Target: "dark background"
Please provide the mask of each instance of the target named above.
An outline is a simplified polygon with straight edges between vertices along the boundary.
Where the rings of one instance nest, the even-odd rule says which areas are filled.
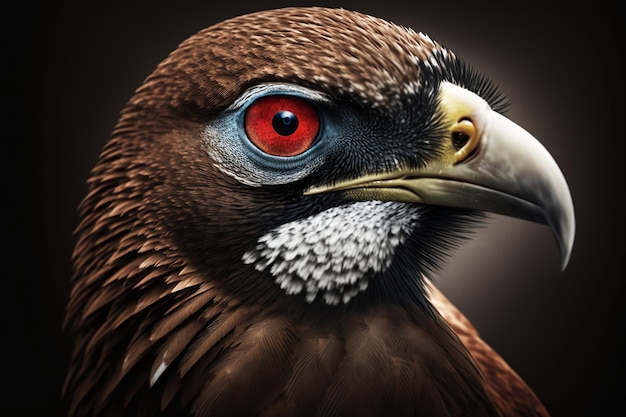
[[[559,253],[547,227],[495,216],[455,257],[438,279],[442,288],[476,325],[483,336],[530,384],[554,416],[609,416],[623,413],[624,333],[624,146],[626,127],[621,35],[625,14],[618,2],[571,3],[482,1],[414,1],[409,5],[388,0],[381,2],[315,2],[365,12],[423,31],[496,80],[513,104],[507,115],[539,138],[557,160],[570,184],[577,216],[577,236],[570,264],[562,274],[559,270]],[[156,65],[185,38],[219,20],[255,10],[302,3],[268,1],[226,2],[219,7],[207,2],[134,2],[128,5],[111,1],[26,3],[3,6],[1,63],[2,77],[2,269],[2,381],[1,416],[49,416],[64,415],[60,392],[68,354],[68,341],[61,324],[69,292],[70,258],[74,241],[71,233],[77,222],[76,208],[85,191],[88,174],[127,100]]]

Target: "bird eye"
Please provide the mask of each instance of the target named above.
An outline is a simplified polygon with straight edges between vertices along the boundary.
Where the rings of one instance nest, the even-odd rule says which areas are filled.
[[[313,105],[300,97],[275,95],[261,98],[252,103],[246,112],[244,120],[245,131],[250,141],[262,151],[273,156],[287,157],[299,155],[309,149],[314,143],[319,131],[320,125],[319,115]]]

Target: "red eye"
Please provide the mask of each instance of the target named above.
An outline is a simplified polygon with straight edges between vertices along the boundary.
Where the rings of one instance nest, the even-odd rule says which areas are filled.
[[[245,116],[245,130],[249,138],[259,149],[268,154],[276,156],[286,157],[298,155],[306,151],[312,146],[319,131],[320,121],[317,111],[310,103],[303,99],[291,96],[269,96],[258,99],[248,109]]]

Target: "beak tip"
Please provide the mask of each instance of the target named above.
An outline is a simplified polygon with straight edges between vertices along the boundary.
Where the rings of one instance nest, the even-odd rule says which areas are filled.
[[[561,257],[561,261],[560,272],[564,272],[567,267],[569,263],[570,257],[570,252],[568,252],[562,251]]]
[[[564,272],[569,263],[571,256],[573,245],[573,236],[568,243],[563,243],[559,246],[561,246],[561,272]]]
[[[559,231],[554,230],[556,239],[557,240],[561,255],[561,273],[565,270],[569,263],[573,248],[575,233],[575,223],[573,211],[573,205],[570,204],[567,216],[566,215]]]

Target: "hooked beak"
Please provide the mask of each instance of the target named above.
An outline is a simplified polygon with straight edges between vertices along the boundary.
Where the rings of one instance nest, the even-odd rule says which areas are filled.
[[[574,242],[575,224],[573,204],[567,183],[557,164],[547,150],[528,132],[502,115],[493,111],[483,99],[468,90],[448,82],[442,82],[439,91],[440,108],[449,140],[439,158],[420,168],[408,169],[370,175],[326,186],[313,187],[306,191],[307,195],[341,191],[348,198],[358,200],[390,200],[470,209],[492,212],[548,225],[552,230],[561,252],[561,268],[566,269]]]

